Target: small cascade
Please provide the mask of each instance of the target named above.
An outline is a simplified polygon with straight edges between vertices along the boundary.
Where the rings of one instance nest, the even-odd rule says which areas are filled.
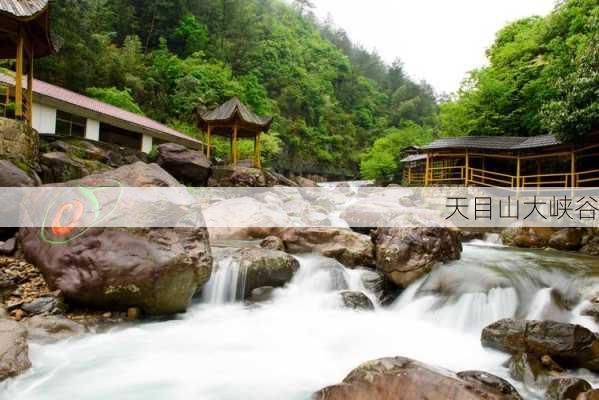
[[[242,300],[245,292],[245,282],[246,280],[245,271],[236,260],[231,257],[227,257],[217,262],[217,268],[213,269],[211,277],[209,281],[206,285],[202,293],[204,301],[211,304],[223,304],[230,303]]]

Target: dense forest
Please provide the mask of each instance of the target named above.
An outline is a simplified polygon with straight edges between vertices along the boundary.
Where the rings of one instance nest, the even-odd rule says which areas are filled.
[[[55,0],[52,9],[53,28],[64,44],[58,54],[39,61],[36,71],[41,78],[156,119],[199,138],[202,134],[194,127],[193,110],[207,110],[236,95],[258,113],[274,115],[275,123],[263,146],[265,163],[283,171],[308,172],[391,180],[400,166],[400,149],[408,145],[422,144],[442,135],[534,135],[552,132],[564,140],[575,140],[596,129],[599,118],[599,8],[598,0],[568,0],[560,2],[547,17],[532,17],[513,22],[500,30],[487,52],[489,64],[470,72],[457,93],[437,98],[430,85],[410,79],[399,60],[387,66],[378,55],[352,42],[347,34],[331,21],[320,22],[314,17],[310,0]],[[224,157],[228,144],[217,142],[217,155]],[[250,156],[251,143],[240,145],[242,156]]]
[[[202,135],[194,127],[192,111],[212,108],[236,95],[260,114],[274,115],[274,126],[263,147],[266,161],[283,171],[316,172],[358,177],[360,160],[375,140],[408,123],[432,128],[438,109],[432,88],[425,83],[413,82],[404,72],[400,61],[388,66],[376,55],[351,42],[346,33],[329,23],[318,22],[311,12],[312,4],[305,0],[286,2],[279,0],[59,0],[52,2],[53,29],[64,43],[60,52],[37,63],[37,73],[41,78],[159,120],[192,135]],[[227,145],[221,142],[217,147],[217,154],[224,155]],[[240,145],[240,151],[249,153],[251,144]]]

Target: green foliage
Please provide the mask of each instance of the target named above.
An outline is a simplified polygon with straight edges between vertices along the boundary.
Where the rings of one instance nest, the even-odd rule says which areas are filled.
[[[549,131],[563,138],[590,133],[591,125],[597,122],[592,103],[593,90],[589,85],[591,60],[582,61],[580,55],[588,46],[592,36],[597,34],[597,24],[593,22],[599,15],[599,8],[596,0],[567,0],[559,3],[551,14],[545,18],[537,17],[526,18],[509,24],[497,33],[495,42],[486,53],[491,65],[472,72],[464,82],[454,101],[440,105],[439,125],[442,135],[502,135],[523,136],[543,134]]]
[[[188,14],[182,18],[177,29],[173,32],[173,37],[184,43],[183,48],[183,55],[189,55],[203,50],[206,48],[209,39],[206,27],[199,23],[194,15]]]
[[[401,150],[409,146],[420,145],[427,143],[432,140],[432,130],[411,122],[405,124],[399,128],[391,128],[386,130],[383,137],[376,140],[371,150],[365,154],[361,162],[360,168],[362,177],[366,179],[372,179],[381,182],[385,182],[392,181],[400,165]]]
[[[126,89],[120,90],[114,87],[108,88],[99,88],[91,87],[86,90],[86,94],[101,101],[138,114],[143,114],[142,110],[135,102],[131,95],[130,90]]]

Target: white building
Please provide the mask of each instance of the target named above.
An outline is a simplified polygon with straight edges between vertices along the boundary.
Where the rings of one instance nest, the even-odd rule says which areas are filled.
[[[153,145],[168,142],[177,143],[193,149],[203,150],[203,143],[183,133],[179,132],[145,116],[139,115],[68,90],[34,78],[33,89],[32,126],[41,134],[52,134],[81,137],[92,140],[112,143],[140,150],[147,153],[151,151]],[[14,86],[14,78],[0,73],[0,85]]]

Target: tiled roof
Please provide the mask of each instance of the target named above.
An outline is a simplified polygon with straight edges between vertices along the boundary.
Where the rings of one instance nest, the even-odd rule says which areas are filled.
[[[427,156],[426,154],[413,154],[415,155],[410,155],[399,161],[404,163],[407,162],[411,162],[415,161],[424,160],[428,157]]]
[[[232,119],[236,112],[237,112],[242,120],[247,123],[259,126],[266,128],[272,121],[272,117],[265,117],[259,116],[248,109],[238,98],[234,97],[213,110],[201,115],[201,119],[207,122],[226,121]]]
[[[474,136],[452,137],[442,138],[422,147],[423,150],[429,150],[459,148],[499,150],[522,150],[554,146],[562,143],[552,135],[541,135],[543,136],[528,137],[492,136]]]
[[[33,83],[33,91],[34,95],[41,95],[80,108],[114,118],[169,137],[179,139],[174,141],[182,142],[192,147],[197,147],[203,143],[185,134],[175,130],[145,116],[130,112],[122,109],[57,86],[48,83],[34,78]],[[0,74],[0,81],[10,85],[14,85],[14,78],[6,75]]]
[[[48,0],[0,0],[0,12],[6,13],[18,18],[28,18],[33,16],[43,11],[48,5]]]

